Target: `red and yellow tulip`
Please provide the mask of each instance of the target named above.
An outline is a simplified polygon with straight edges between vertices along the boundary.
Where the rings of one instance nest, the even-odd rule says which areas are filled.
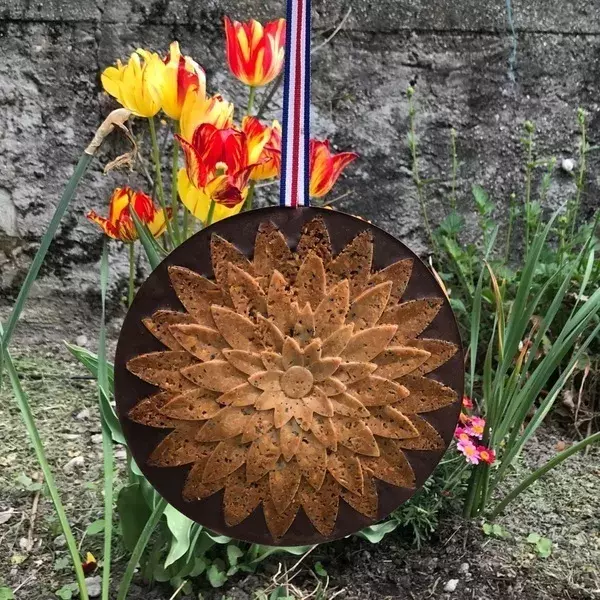
[[[151,117],[157,114],[161,106],[165,71],[166,67],[162,59],[156,54],[139,48],[129,59],[128,63],[124,65],[119,61],[113,66],[106,68],[101,75],[101,80],[104,90],[116,99],[124,107],[132,111],[136,116]]]
[[[156,208],[151,198],[143,192],[135,191],[129,187],[115,188],[109,202],[109,211],[108,218],[101,217],[92,210],[87,214],[87,218],[98,225],[108,237],[125,242],[132,242],[139,238],[130,211],[132,206],[140,220],[147,225],[150,232],[154,237],[159,237],[166,229],[166,218],[170,218],[170,214],[165,215],[164,211]]]
[[[176,41],[171,43],[169,52],[164,60],[165,65],[164,80],[162,88],[162,109],[169,117],[175,120],[180,119],[184,102],[189,88],[195,88],[198,94],[204,97],[206,88],[205,72],[195,61],[188,56],[182,56],[179,45]]]
[[[225,16],[226,50],[228,64],[234,76],[247,85],[253,87],[264,86],[275,79],[283,67],[286,23],[284,19],[279,19],[263,25],[255,20],[251,20],[245,23],[234,21]]]
[[[321,197],[327,194],[332,188],[345,168],[359,156],[355,152],[345,152],[337,154],[331,154],[330,144],[328,140],[322,141],[310,140],[310,197]]]
[[[262,123],[255,117],[246,116],[242,123],[242,130],[247,136],[248,141],[250,162],[255,163],[260,163],[251,171],[251,179],[255,181],[269,179],[279,176],[281,165],[281,126],[278,121],[273,121],[273,125],[269,126]]]
[[[196,129],[191,142],[186,141],[182,136],[177,136],[185,153],[185,168],[179,174],[179,191],[183,204],[200,220],[206,221],[211,202],[216,202],[213,222],[240,211],[247,194],[247,188],[250,175],[256,164],[249,162],[248,141],[245,133],[233,128],[219,129],[213,125],[206,123]]]
[[[227,129],[232,127],[233,121],[234,106],[232,103],[225,101],[221,95],[216,95],[212,97],[207,97],[203,88],[191,86],[188,90],[184,101],[180,115],[180,134],[186,141],[191,142],[195,131],[201,125],[207,123],[212,125],[219,129]]]

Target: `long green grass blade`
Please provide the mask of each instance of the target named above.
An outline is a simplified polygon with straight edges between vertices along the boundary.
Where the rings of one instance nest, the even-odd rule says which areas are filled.
[[[498,516],[516,497],[548,472],[576,453],[595,443],[600,443],[600,432],[597,432],[558,454],[553,458],[526,478],[517,486],[506,495],[503,499],[491,512],[490,517],[492,519]]]
[[[113,492],[114,460],[112,434],[112,430],[106,418],[116,417],[108,400],[107,394],[109,389],[108,372],[106,357],[106,296],[108,284],[108,246],[106,238],[103,245],[100,272],[101,310],[98,357],[98,396],[100,408],[102,415],[102,434],[104,485],[104,548],[102,582],[102,600],[109,600],[110,592],[111,557],[113,520]]]
[[[98,355],[91,352],[84,348],[65,342],[65,345],[69,351],[91,374],[96,379],[98,379]],[[106,364],[108,383],[108,389],[111,396],[114,388],[114,369],[113,364],[107,361]]]
[[[2,372],[3,350],[7,348],[32,286],[38,275],[51,243],[67,208],[74,195],[79,182],[87,170],[94,156],[84,152],[79,160],[74,172],[69,181],[57,206],[27,274],[22,284],[16,301],[5,325],[0,348],[0,388],[2,383]]]
[[[78,548],[59,494],[53,474],[45,454],[43,444],[38,431],[28,398],[21,385],[18,374],[7,349],[3,351],[5,364],[17,403],[26,427],[29,438],[33,447],[58,518],[61,529],[66,541],[68,550],[73,564],[81,600],[88,600],[88,594]],[[0,324],[0,338],[4,335]]]
[[[139,237],[149,262],[152,269],[154,269],[160,264],[161,260],[154,243],[153,237],[146,226],[142,222],[133,208],[131,211],[131,215]]]
[[[154,508],[150,517],[140,535],[131,556],[120,584],[118,593],[117,600],[125,600],[136,568],[146,547],[168,504],[166,500],[161,498]]]

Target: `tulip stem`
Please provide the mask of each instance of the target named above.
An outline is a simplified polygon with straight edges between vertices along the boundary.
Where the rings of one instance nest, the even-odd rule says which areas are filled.
[[[135,289],[135,248],[133,242],[129,244],[129,268],[128,301],[128,308],[132,304],[134,296]]]
[[[183,241],[187,240],[188,238],[189,224],[189,211],[185,208],[184,207],[183,216]]]
[[[172,170],[171,189],[171,203],[173,219],[173,226],[177,239],[181,242],[181,233],[179,228],[178,213],[178,185],[177,187],[179,164],[179,146],[177,140],[173,138]],[[179,134],[179,126],[178,122],[175,122],[175,134]]]
[[[160,154],[157,138],[154,117],[148,117],[152,148],[152,153],[155,170],[158,200],[164,212],[167,226],[168,235],[172,247],[176,246],[174,233],[172,228],[171,219],[169,219],[167,208],[165,202],[164,188],[163,185],[161,169]]]
[[[214,200],[211,200],[207,217],[205,227],[207,227],[212,224],[216,203]]]
[[[247,110],[247,116],[251,116],[254,105],[255,98],[256,94],[256,87],[254,86],[250,86],[249,90],[249,94]]]
[[[255,190],[255,181],[251,181],[249,187],[248,193],[246,199],[244,209],[246,211],[251,210],[253,207],[253,202]]]

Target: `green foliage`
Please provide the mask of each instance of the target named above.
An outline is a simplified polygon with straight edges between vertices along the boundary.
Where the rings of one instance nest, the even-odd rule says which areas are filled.
[[[484,535],[500,539],[507,538],[509,537],[509,533],[499,524],[495,523],[483,522],[482,528]]]
[[[70,583],[64,585],[54,593],[62,600],[70,600],[75,597],[78,590],[78,587],[76,583]]]
[[[0,600],[14,600],[14,595],[12,590],[8,587],[0,587]]]
[[[526,538],[527,543],[532,544],[535,551],[537,555],[541,558],[548,558],[552,553],[552,541],[548,538],[539,535],[538,533],[533,532],[528,535],[527,540]]]

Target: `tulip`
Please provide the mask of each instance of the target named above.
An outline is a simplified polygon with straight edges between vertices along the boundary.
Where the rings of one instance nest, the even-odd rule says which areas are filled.
[[[230,209],[240,207],[246,197],[250,173],[257,163],[249,163],[248,142],[245,132],[231,128],[222,130],[210,124],[204,124],[197,128],[190,143],[181,136],[177,136],[185,155],[185,179],[180,173],[179,178],[180,194],[184,205],[197,217],[205,222],[211,201]],[[196,189],[190,192],[189,185]]]
[[[88,219],[100,226],[104,233],[111,238],[120,240],[124,242],[133,242],[138,238],[137,231],[131,216],[130,208],[132,205],[141,222],[145,224],[154,237],[160,236],[166,228],[165,212],[156,208],[151,198],[143,192],[135,191],[128,187],[115,189],[109,201],[109,211],[108,218],[101,217],[92,210],[87,215]],[[167,212],[168,219],[171,212]]]
[[[222,96],[218,95],[207,99],[203,88],[191,86],[188,90],[184,101],[180,115],[180,131],[181,135],[186,141],[191,142],[195,131],[201,125],[207,123],[212,125],[219,129],[227,129],[232,127],[234,107],[232,103],[225,101]]]
[[[284,18],[267,23],[264,27],[257,21],[251,20],[246,23],[240,23],[225,17],[226,49],[228,64],[234,76],[247,85],[253,87],[263,86],[274,80],[280,74],[284,60],[285,33],[286,25]]]
[[[181,116],[183,105],[189,89],[194,87],[201,96],[205,96],[206,83],[204,70],[193,60],[188,56],[183,56],[180,51],[179,45],[176,41],[171,43],[169,52],[164,60],[166,66],[162,91],[162,110],[172,119],[179,120]]]
[[[150,118],[157,114],[161,107],[163,85],[166,66],[158,54],[139,49],[131,55],[128,62],[125,66],[119,61],[113,66],[106,68],[101,75],[101,80],[104,90],[118,100],[120,104],[138,116]]]
[[[270,179],[279,175],[281,163],[281,126],[278,121],[273,121],[272,126],[268,126],[262,123],[255,117],[246,116],[243,120],[242,125],[242,130],[247,136],[249,152],[249,162],[254,163],[260,163],[251,171],[251,179],[255,181],[261,180]]]
[[[336,155],[332,155],[329,141],[310,140],[310,197],[321,197],[327,194],[332,188],[345,168],[359,156],[355,153],[349,152],[340,153]]]

